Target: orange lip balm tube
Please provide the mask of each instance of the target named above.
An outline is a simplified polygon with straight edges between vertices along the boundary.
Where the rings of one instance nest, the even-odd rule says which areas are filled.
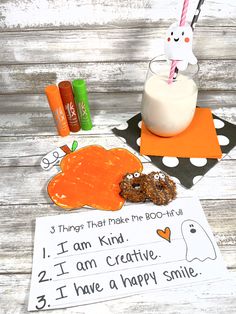
[[[77,132],[80,130],[80,126],[76,107],[72,88],[71,83],[68,81],[63,81],[58,84],[59,88],[61,97],[65,111],[69,127],[71,132]]]
[[[59,135],[64,137],[70,134],[70,131],[67,120],[63,105],[58,87],[55,85],[50,85],[45,88],[45,92],[49,103],[49,105],[53,114],[56,125],[58,132]]]

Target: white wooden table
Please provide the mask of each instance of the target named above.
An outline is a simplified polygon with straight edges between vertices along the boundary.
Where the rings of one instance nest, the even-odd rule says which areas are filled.
[[[0,217],[0,313],[21,314],[26,313],[29,293],[35,219],[37,217],[64,213],[64,211],[51,203],[46,191],[47,183],[56,169],[49,173],[40,169],[40,161],[43,155],[58,146],[77,140],[80,147],[92,144],[98,144],[106,148],[128,147],[111,132],[112,127],[120,125],[140,110],[140,102],[148,61],[160,52],[161,39],[167,27],[176,19],[182,3],[176,0],[126,0],[122,1],[110,0],[106,1],[94,0],[47,0],[43,1],[25,0],[5,0],[0,2]],[[183,313],[236,313],[236,148],[208,172],[191,190],[195,192],[199,198],[232,278],[232,282],[214,284],[199,287],[197,291],[190,287],[183,290],[171,290],[142,295],[86,306],[57,310],[52,313],[120,314]],[[195,32],[194,49],[200,63],[199,82],[200,90],[198,104],[212,108],[213,113],[230,122],[236,124],[236,87],[235,83],[236,71],[235,61],[236,41],[236,3],[231,0],[206,0]],[[67,79],[71,80],[80,77],[87,79],[94,128],[88,132],[83,132],[64,138],[57,137],[52,117],[43,91],[45,86]],[[197,1],[190,2],[189,16],[193,14]],[[147,170],[156,169],[152,164],[145,162],[143,167]]]
[[[1,300],[0,313],[26,313],[32,263],[32,255],[35,218],[37,217],[64,213],[63,209],[53,205],[47,194],[46,187],[48,181],[57,169],[47,172],[40,169],[40,160],[44,154],[56,147],[66,143],[71,144],[75,138],[78,142],[80,147],[92,144],[102,145],[106,148],[119,147],[125,147],[132,150],[111,132],[111,128],[125,121],[135,113],[138,108],[140,100],[140,95],[110,94],[99,96],[91,94],[92,114],[94,128],[88,132],[83,131],[65,138],[58,138],[45,96],[37,96],[33,95],[23,96],[17,95],[0,97],[1,105],[0,128],[5,130],[1,137],[0,178],[1,223],[0,234],[1,250],[0,269],[1,273],[0,296]],[[221,283],[200,287],[197,292],[191,288],[183,290],[146,294],[87,306],[72,308],[65,310],[56,310],[55,313],[197,313],[234,313],[236,308],[236,223],[236,179],[235,175],[236,161],[236,149],[233,149],[225,159],[221,161],[204,176],[192,189],[200,199],[205,212],[227,266],[232,276],[232,282],[229,286]],[[213,107],[213,112],[226,119],[235,123],[235,107],[222,106],[214,108],[215,101],[211,93],[204,93],[198,98]],[[144,162],[144,170],[156,169],[150,162]],[[122,103],[127,105],[123,108],[118,106]]]

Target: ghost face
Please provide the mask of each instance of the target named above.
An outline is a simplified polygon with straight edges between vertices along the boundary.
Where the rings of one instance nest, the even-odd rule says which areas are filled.
[[[166,56],[169,60],[173,60],[184,61],[187,65],[188,63],[192,64],[196,64],[197,60],[192,51],[193,33],[192,29],[189,24],[185,24],[185,26],[179,26],[175,23],[170,26],[166,34],[164,47]]]
[[[182,233],[186,246],[186,260],[190,262],[194,260],[194,259],[198,259],[200,261],[204,261],[207,259],[212,259],[212,260],[216,259],[216,253],[213,245],[211,241],[211,240],[206,232],[202,227],[202,226],[195,221],[191,220],[187,220],[182,223]]]

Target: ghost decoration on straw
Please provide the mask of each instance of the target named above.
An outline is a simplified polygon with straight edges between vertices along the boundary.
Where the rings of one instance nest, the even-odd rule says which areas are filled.
[[[168,60],[177,60],[179,61],[177,66],[180,71],[186,70],[188,63],[193,64],[197,64],[197,59],[194,55],[192,51],[193,33],[191,26],[187,23],[183,26],[179,26],[176,22],[169,27],[166,36],[164,46],[165,53]]]

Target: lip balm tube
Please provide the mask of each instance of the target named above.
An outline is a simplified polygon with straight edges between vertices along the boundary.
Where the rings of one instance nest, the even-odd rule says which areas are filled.
[[[78,109],[80,124],[82,129],[84,130],[88,130],[92,129],[92,124],[88,99],[85,81],[81,79],[77,79],[72,81],[72,84],[75,98],[75,102]]]
[[[80,129],[79,119],[78,118],[77,111],[74,99],[74,97],[71,84],[69,81],[63,81],[58,84],[59,88],[61,97],[65,111],[69,127],[71,132],[78,132]]]
[[[45,92],[55,121],[58,132],[59,135],[64,137],[70,134],[70,132],[66,116],[63,105],[58,87],[55,85],[50,85],[45,88]]]

